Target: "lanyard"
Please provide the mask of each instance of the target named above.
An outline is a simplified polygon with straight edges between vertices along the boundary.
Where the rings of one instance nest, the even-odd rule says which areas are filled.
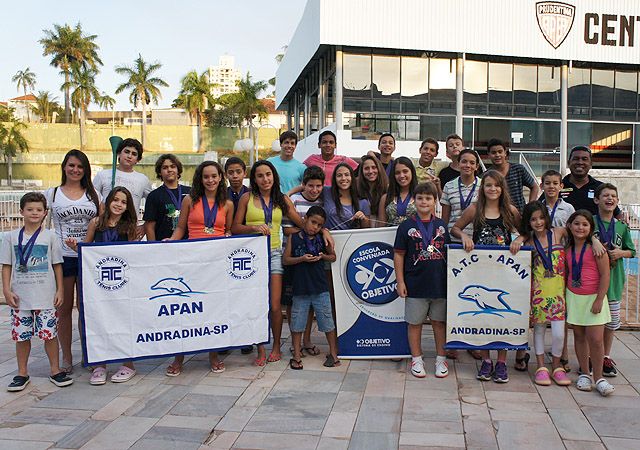
[[[534,244],[537,251],[543,263],[544,268],[548,272],[553,272],[552,257],[552,252],[553,236],[551,230],[547,230],[547,243],[548,247],[546,255],[543,247],[538,239],[535,234],[533,236]]]
[[[401,200],[401,196],[399,194],[396,199],[397,205],[397,212],[398,216],[406,216],[407,213],[407,209],[411,199],[412,198],[410,191],[406,196],[404,200]]]
[[[615,240],[615,218],[612,218],[607,229],[604,224],[599,215],[595,216],[598,228],[600,241],[609,247],[609,249],[613,249]]]
[[[553,225],[553,221],[555,216],[556,210],[561,200],[559,197],[556,201],[556,202],[550,212],[550,220],[552,225]],[[547,204],[546,203],[546,198],[545,200],[543,197],[542,202],[547,208],[549,211],[549,208]]]
[[[170,189],[165,185],[164,184],[165,189],[177,211],[181,211],[182,197],[182,186],[178,184],[177,192],[178,194],[176,199],[176,196],[171,189]]]
[[[587,246],[586,242],[585,242],[580,253],[579,261],[576,261],[575,252],[575,244],[571,249],[572,266],[571,271],[572,279],[572,283],[574,287],[581,287],[581,275],[583,263],[584,254]]]
[[[270,197],[268,206],[265,202],[262,195],[259,195],[259,197],[261,204],[263,212],[264,212],[265,222],[270,228],[272,223],[273,205],[273,201]]]
[[[391,171],[393,167],[394,163],[394,161],[392,158],[387,165],[385,169],[388,179],[389,178],[391,177]]]
[[[428,223],[428,226],[426,227],[420,218],[416,215],[414,218],[420,232],[424,246],[424,250],[427,251],[431,245],[434,233],[434,225],[435,221],[433,215],[431,219]]]
[[[303,241],[304,239],[306,249],[308,253],[314,256],[318,256],[322,247],[322,242],[320,238],[317,234],[312,237],[310,237],[303,229],[302,233]]]
[[[23,247],[22,243],[24,235],[25,228],[23,226],[19,232],[18,241],[18,249],[19,265],[18,270],[22,272],[27,272],[27,264],[33,250],[35,243],[40,232],[42,228],[38,228],[35,233],[31,236],[24,247]]]
[[[466,199],[464,197],[462,193],[462,186],[463,186],[462,182],[460,178],[458,178],[458,188],[460,199],[461,210],[465,210],[471,203],[477,184],[477,179],[474,178],[474,181],[473,186],[469,194]]]
[[[214,205],[212,210],[209,205],[208,200],[205,195],[201,199],[203,207],[203,211],[205,230],[210,229],[212,233],[218,209],[218,203],[214,200]]]

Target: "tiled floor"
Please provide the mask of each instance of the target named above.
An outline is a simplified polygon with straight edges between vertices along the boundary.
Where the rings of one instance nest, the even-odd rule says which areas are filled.
[[[251,365],[253,357],[241,355],[236,351],[225,357],[226,373],[216,375],[208,371],[206,354],[189,358],[181,376],[172,379],[163,375],[169,359],[147,360],[137,364],[138,375],[128,383],[93,387],[88,384],[89,372],[76,365],[73,386],[59,390],[47,380],[48,365],[41,344],[35,340],[30,364],[31,384],[21,393],[9,393],[0,388],[0,449],[80,448],[85,449],[367,449],[409,449],[463,447],[478,449],[550,449],[640,448],[640,332],[618,332],[613,352],[621,374],[612,380],[617,390],[609,399],[571,388],[539,387],[532,383],[533,364],[527,375],[510,370],[510,382],[504,385],[475,381],[476,362],[463,352],[458,361],[450,362],[450,376],[444,380],[433,378],[433,338],[427,325],[423,338],[428,377],[419,381],[408,374],[406,361],[344,361],[341,367],[329,369],[322,366],[323,356],[305,357],[303,372],[288,369],[288,359],[259,368]],[[6,385],[15,374],[14,346],[9,337],[8,308],[2,304],[0,308],[0,384]],[[313,334],[315,342],[325,350],[322,334]],[[77,338],[74,345],[76,359],[81,360]],[[283,343],[284,355],[288,356],[288,338]],[[575,380],[575,370],[569,375]]]

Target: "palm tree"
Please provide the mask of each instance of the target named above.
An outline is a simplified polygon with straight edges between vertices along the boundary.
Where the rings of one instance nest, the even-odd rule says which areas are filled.
[[[35,88],[36,78],[36,74],[30,71],[29,66],[24,70],[19,70],[12,78],[12,82],[16,83],[18,93],[22,87],[24,94],[26,98],[27,93],[27,89],[33,90]],[[25,103],[27,114],[27,121],[30,122],[30,116],[29,111],[30,107],[25,98]]]
[[[196,118],[198,133],[198,150],[201,150],[202,144],[202,136],[203,116],[209,104],[214,102],[211,96],[211,85],[208,74],[205,70],[200,77],[195,69],[186,74],[181,81],[181,89],[176,100],[172,103],[177,107],[181,107],[187,110],[192,118]]]
[[[27,125],[18,119],[14,118],[11,110],[9,110],[9,116],[13,119],[7,123],[0,122],[0,147],[6,161],[7,165],[9,186],[12,186],[12,161],[18,152],[27,152],[29,148],[26,138],[23,136],[22,131],[26,129]]]
[[[60,113],[60,106],[57,102],[57,97],[53,97],[49,91],[39,91],[36,97],[35,106],[33,109],[33,111],[36,115],[40,117],[43,123],[49,123],[53,112]]]
[[[112,110],[112,122],[111,120],[112,128],[112,135],[114,135],[115,121],[115,113],[114,108],[117,101],[112,97],[103,92],[101,96],[97,100],[97,104],[102,108],[106,110]]]
[[[255,141],[255,128],[252,120],[256,117],[260,119],[267,117],[267,109],[257,96],[268,87],[265,81],[253,82],[248,71],[246,77],[238,81],[237,84],[239,91],[230,95],[234,96],[233,106],[232,107],[237,116],[246,123],[249,129],[251,139]],[[253,163],[253,152],[251,152],[250,162]]]
[[[65,94],[65,122],[70,123],[71,103],[69,85],[73,65],[80,65],[88,67],[97,72],[98,66],[103,64],[98,55],[99,46],[94,42],[98,35],[84,35],[80,22],[75,27],[71,28],[68,24],[62,25],[54,24],[54,30],[43,30],[45,36],[38,41],[43,47],[43,56],[52,56],[50,65],[61,69],[64,79],[63,89]]]
[[[80,129],[81,150],[85,149],[86,143],[85,124],[87,108],[92,101],[97,101],[101,96],[95,84],[95,77],[97,72],[89,67],[78,65],[72,66],[70,81],[62,86],[71,91],[71,102],[74,108],[78,110],[78,114]]]
[[[166,87],[170,86],[165,81],[158,77],[151,76],[163,66],[158,61],[151,64],[144,61],[140,53],[132,67],[124,66],[116,66],[115,72],[128,78],[126,82],[118,86],[115,93],[119,94],[126,90],[130,90],[129,101],[135,106],[141,104],[143,113],[142,122],[142,144],[144,149],[146,137],[146,126],[147,106],[151,101],[156,105],[161,97],[159,86]]]

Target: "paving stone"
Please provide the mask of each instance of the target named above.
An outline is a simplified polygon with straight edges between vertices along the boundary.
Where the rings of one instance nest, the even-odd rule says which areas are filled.
[[[355,431],[385,433],[398,434],[400,430],[400,425],[402,413],[402,399],[397,398],[369,397],[365,396],[362,403],[358,417],[356,422]]]
[[[210,430],[205,430],[190,428],[171,427],[155,425],[142,436],[143,439],[148,439],[164,441],[168,441],[176,443],[183,442],[196,442],[200,444],[204,443],[209,434]]]
[[[328,437],[321,437],[316,450],[348,450],[350,440],[344,439]]]
[[[438,399],[426,401],[418,398],[409,396],[404,398],[403,413],[404,417],[412,417],[426,421],[448,421],[459,422],[462,420],[460,403],[456,400]]]
[[[342,412],[353,412],[357,413],[360,408],[364,393],[364,391],[357,392],[345,391],[340,391],[337,397],[333,407],[333,411]]]
[[[58,448],[80,448],[109,425],[109,422],[97,420],[88,420],[76,427],[56,442],[55,445]]]
[[[226,450],[231,449],[234,443],[237,439],[241,433],[236,432],[222,431],[214,431],[209,435],[209,439],[200,448],[200,450],[215,449],[222,449]]]
[[[505,449],[539,449],[542,442],[546,450],[559,450],[564,449],[562,441],[555,428],[551,423],[545,424],[522,422],[496,421],[495,423],[497,430],[497,439],[499,447]]]
[[[464,433],[463,425],[462,422],[427,421],[426,421],[416,416],[403,416],[401,424],[401,433],[407,432],[428,433],[460,434]]]
[[[210,395],[215,395],[234,396],[239,397],[245,391],[245,387],[239,387],[221,386],[211,385],[199,384],[191,387],[191,393],[195,394]]]
[[[609,405],[608,399],[601,399],[601,406],[589,406],[582,408],[582,410],[597,434],[601,437],[609,437],[635,439],[640,439],[640,416],[637,409],[629,409],[617,407]],[[616,397],[611,397],[612,400]]]
[[[121,396],[114,399],[102,408],[94,413],[91,417],[92,419],[97,420],[112,421],[123,414],[140,400],[139,398],[131,397],[125,397]]]
[[[197,450],[202,445],[197,442],[183,441],[144,438],[137,441],[130,449],[133,450],[174,450],[178,448],[181,450]]]
[[[315,450],[320,439],[319,436],[304,434],[298,434],[292,437],[290,434],[276,433],[270,433],[246,431],[241,434],[235,442],[232,448],[244,449],[285,450]]]
[[[69,426],[46,424],[33,424],[21,422],[4,422],[0,428],[0,439],[10,440],[41,441],[45,436],[47,440],[55,441],[61,438],[72,430],[74,426]]]
[[[192,394],[187,394],[169,411],[172,415],[193,416],[199,417],[206,416],[213,416],[222,417],[232,407],[236,400],[236,397],[224,396],[215,396]]]
[[[369,375],[367,372],[347,372],[342,383],[340,387],[340,391],[357,392],[364,392],[365,388],[366,388]]]
[[[33,408],[28,408],[17,414],[10,419],[17,422],[63,425],[77,426],[84,422],[92,413],[91,411],[81,410],[76,410],[52,408],[41,408],[31,407]]]
[[[159,420],[154,418],[134,417],[129,417],[121,416],[112,422],[82,447],[83,450],[102,450],[106,448],[110,450],[128,449],[148,431]]]
[[[598,442],[578,441],[562,440],[567,450],[605,450],[605,446],[599,441]],[[612,448],[619,448],[617,447],[609,447]]]
[[[548,411],[554,424],[563,440],[569,440],[592,441],[599,442],[600,440],[585,417],[582,412],[571,409],[549,409]]]
[[[159,418],[166,414],[187,394],[190,389],[185,386],[160,385],[147,397],[142,399],[126,412],[126,415],[141,417]]]
[[[365,391],[365,397],[369,397],[373,396],[380,397],[389,397],[402,398],[404,393],[405,374],[397,372],[380,370],[372,370],[370,371]]]
[[[465,448],[465,440],[463,434],[426,433],[410,432],[400,432],[399,445],[426,446],[439,446],[444,447]]]
[[[299,392],[316,392],[337,393],[340,389],[344,377],[344,373],[337,373],[333,372],[327,373],[317,371],[305,370],[299,371],[285,371],[277,382],[274,387],[274,391]]]
[[[335,411],[330,413],[321,436],[325,437],[344,438],[348,439],[351,435],[357,418],[358,413],[336,412]]]
[[[46,449],[50,448],[53,444],[53,442],[37,441],[28,441],[10,440],[0,439],[0,448],[9,450],[39,450]]]
[[[638,450],[638,439],[633,439],[611,438],[605,437],[602,439],[604,444],[608,449],[622,450]]]
[[[169,427],[186,428],[211,431],[217,423],[217,417],[199,417],[189,416],[165,415],[157,422],[157,426]]]
[[[498,447],[495,433],[495,429],[491,421],[481,420],[464,420],[465,441],[468,448],[479,449],[477,448],[488,449],[498,449]]]
[[[258,408],[254,407],[233,406],[215,426],[215,431],[242,431]]]
[[[389,450],[398,449],[399,433],[366,432],[366,431],[355,431],[352,436],[348,449],[351,450]]]
[[[38,407],[45,407],[69,409],[91,410],[95,411],[100,409],[117,397],[125,392],[129,388],[126,383],[108,383],[102,386],[92,386],[87,383],[75,383],[71,387],[59,390],[47,396],[38,403]]]

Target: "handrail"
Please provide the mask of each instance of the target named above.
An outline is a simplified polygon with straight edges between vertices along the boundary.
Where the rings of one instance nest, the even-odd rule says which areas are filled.
[[[532,177],[536,180],[537,180],[537,176],[526,158],[523,153],[519,153],[519,163],[522,164]]]

